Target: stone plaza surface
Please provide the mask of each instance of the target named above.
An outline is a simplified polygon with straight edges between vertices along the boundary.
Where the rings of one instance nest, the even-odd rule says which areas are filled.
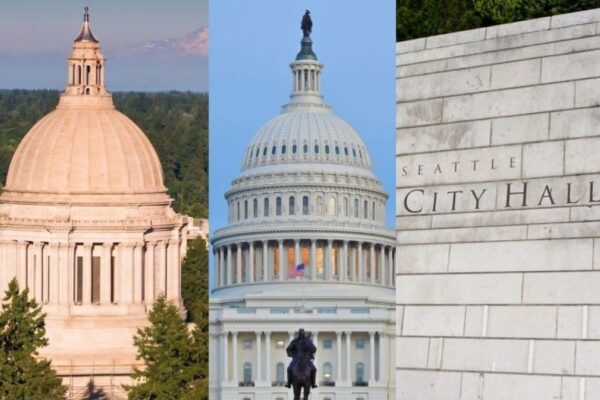
[[[397,310],[396,349],[396,399],[401,400],[590,400],[600,398],[600,163],[600,13],[599,9],[397,43],[397,238],[396,261]]]

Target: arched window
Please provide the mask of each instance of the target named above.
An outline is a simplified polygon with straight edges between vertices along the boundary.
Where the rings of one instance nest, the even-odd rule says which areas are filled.
[[[337,203],[336,198],[335,196],[331,196],[329,199],[328,210],[328,215],[331,216],[336,216],[337,212]]]
[[[79,86],[82,82],[82,73],[81,66],[78,66],[77,69],[77,84],[79,84]]]
[[[362,152],[359,148],[359,155],[362,160]]]
[[[364,201],[363,212],[363,218],[367,219],[368,217],[368,201],[366,200]]]
[[[246,199],[244,202],[244,219],[248,219],[248,202]]]
[[[355,218],[359,218],[359,201],[360,200],[356,199],[354,201],[354,216]]]
[[[356,364],[356,381],[359,382],[364,382],[364,364],[361,362],[360,362]]]
[[[374,201],[372,204],[372,214],[371,216],[372,220],[375,220],[376,214],[376,205]]]
[[[282,144],[281,153],[282,154],[286,154],[286,150],[287,150],[285,143],[283,146]]]
[[[259,200],[255,199],[253,201],[253,216],[254,218],[258,218],[258,201]]]
[[[276,366],[276,382],[280,383],[284,383],[285,381],[285,367],[283,363],[278,363]]]
[[[238,200],[237,205],[237,220],[240,220],[240,203]]]
[[[276,146],[274,146],[273,145],[271,154],[274,155],[276,154]]]
[[[318,215],[322,215],[323,211],[323,198],[320,196],[318,196],[316,202],[316,214]]]
[[[282,201],[281,197],[277,197],[276,200],[276,214],[277,216],[281,216],[282,214]]]
[[[314,149],[315,154],[318,154],[319,152],[319,148],[318,144],[315,144]]]
[[[295,144],[293,144],[292,149],[292,153],[295,154],[297,153],[297,145]]]
[[[90,77],[91,67],[89,65],[87,66],[86,67],[85,84],[88,85],[90,84],[89,79],[90,81]]]
[[[335,147],[335,151],[336,155],[339,155],[340,154],[340,150],[339,146],[336,145]]]
[[[342,214],[344,217],[348,217],[349,216],[348,211],[348,198],[344,197],[343,199],[342,208]]]
[[[309,198],[308,196],[304,196],[303,199],[303,205],[302,203],[303,209],[303,215],[308,215],[309,213]]]
[[[251,382],[252,380],[252,365],[249,363],[245,363],[243,366],[243,381],[246,382]]]
[[[305,154],[308,153],[308,145],[306,144],[304,144],[303,149],[303,151]]]
[[[349,155],[348,148],[346,147],[344,147],[344,151],[346,157],[347,156]]]
[[[295,215],[295,198],[294,196],[290,196],[289,199],[289,215]]]
[[[263,149],[263,157],[267,155],[267,148],[266,145]]]
[[[330,153],[330,149],[329,145],[326,144],[325,147],[325,153],[328,154]]]
[[[323,364],[323,380],[327,382],[331,381],[333,379],[332,372],[332,367],[331,363],[327,362]]]
[[[260,150],[257,146],[255,155],[256,159],[259,155],[259,152]]]
[[[264,200],[263,213],[264,217],[269,217],[269,198],[264,198]]]
[[[352,148],[352,152],[354,157],[356,157],[356,152],[354,148]]]

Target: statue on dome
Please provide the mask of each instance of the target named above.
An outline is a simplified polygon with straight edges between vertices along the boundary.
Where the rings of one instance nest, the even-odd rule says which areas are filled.
[[[304,36],[309,36],[312,32],[312,27],[313,25],[312,20],[310,16],[310,11],[306,10],[301,22],[301,29],[303,32]]]
[[[303,388],[304,400],[308,400],[311,388],[316,388],[316,368],[313,363],[314,357],[317,350],[312,340],[311,336],[306,334],[304,329],[300,329],[296,337],[291,341],[286,350],[287,355],[293,359],[287,370],[288,380],[285,386],[289,388],[293,386],[294,396],[294,400],[300,400],[300,393]]]

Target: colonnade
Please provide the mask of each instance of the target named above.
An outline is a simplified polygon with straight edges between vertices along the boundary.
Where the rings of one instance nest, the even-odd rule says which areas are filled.
[[[292,272],[298,265],[303,264],[305,269],[304,279],[317,280],[359,282],[394,287],[394,246],[372,242],[342,240],[290,239],[240,242],[234,244],[216,245],[214,249],[215,261],[214,287],[219,288],[235,284],[293,279]]]
[[[323,341],[319,341],[320,332],[312,332],[312,338],[317,347],[317,352],[313,362],[317,369],[317,380],[323,383],[323,368],[325,362],[332,366],[332,376],[326,383],[337,386],[364,386],[381,384],[386,378],[387,364],[388,359],[387,355],[389,335],[382,331],[356,332],[346,330],[333,332],[335,336],[335,358],[325,360],[321,349]],[[272,357],[272,351],[282,351],[285,355],[285,348],[294,337],[295,332],[287,332],[287,340],[281,349],[274,349],[273,336],[282,333],[265,330],[255,330],[253,339],[255,356],[251,364],[252,372],[252,382],[247,382],[240,374],[239,335],[243,332],[233,331],[217,333],[211,331],[210,338],[211,354],[220,354],[210,359],[213,379],[213,385],[225,386],[230,385],[236,386],[241,385],[281,386],[284,382],[273,373],[273,368],[278,362],[278,357]],[[368,333],[368,346],[365,342],[365,349],[368,353],[368,358],[358,356],[353,361],[353,354],[357,353],[352,351],[353,335]],[[366,365],[363,376],[358,378],[356,368],[357,364]],[[283,375],[285,381],[287,375]]]
[[[185,245],[182,240],[166,240],[162,241],[137,242],[73,243],[24,241],[0,241],[0,288],[5,289],[12,278],[16,277],[21,288],[27,287],[32,297],[42,304],[63,305],[151,304],[160,294],[164,294],[168,300],[176,300],[180,298],[180,271],[181,259],[185,252]]]

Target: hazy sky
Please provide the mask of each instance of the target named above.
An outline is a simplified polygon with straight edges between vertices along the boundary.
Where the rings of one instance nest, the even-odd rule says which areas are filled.
[[[326,103],[332,105],[334,112],[352,125],[363,138],[370,152],[377,176],[382,180],[390,198],[387,204],[387,222],[391,228],[394,223],[395,141],[395,8],[394,1],[321,0],[283,1],[279,0],[219,0],[211,3],[210,124],[210,231],[226,226],[227,207],[224,198],[224,193],[238,173],[248,144],[261,126],[279,113],[280,106],[287,103],[292,81],[289,66],[299,50],[301,36],[300,21],[305,9],[310,9],[313,22],[313,48],[321,62],[325,65],[322,75],[322,89]]]
[[[135,50],[150,41],[158,43],[167,39],[180,40],[202,27],[208,27],[208,0],[87,0],[28,0],[24,1],[2,1],[0,16],[0,88],[22,87],[33,88],[63,88],[66,74],[64,66],[73,41],[80,29],[84,5],[89,6],[92,31],[101,44],[107,59],[107,84],[111,90],[166,90],[171,89],[205,91],[207,87],[207,56],[190,53],[168,54],[166,49],[157,47],[154,52],[138,53]],[[198,34],[185,40],[201,40]]]

